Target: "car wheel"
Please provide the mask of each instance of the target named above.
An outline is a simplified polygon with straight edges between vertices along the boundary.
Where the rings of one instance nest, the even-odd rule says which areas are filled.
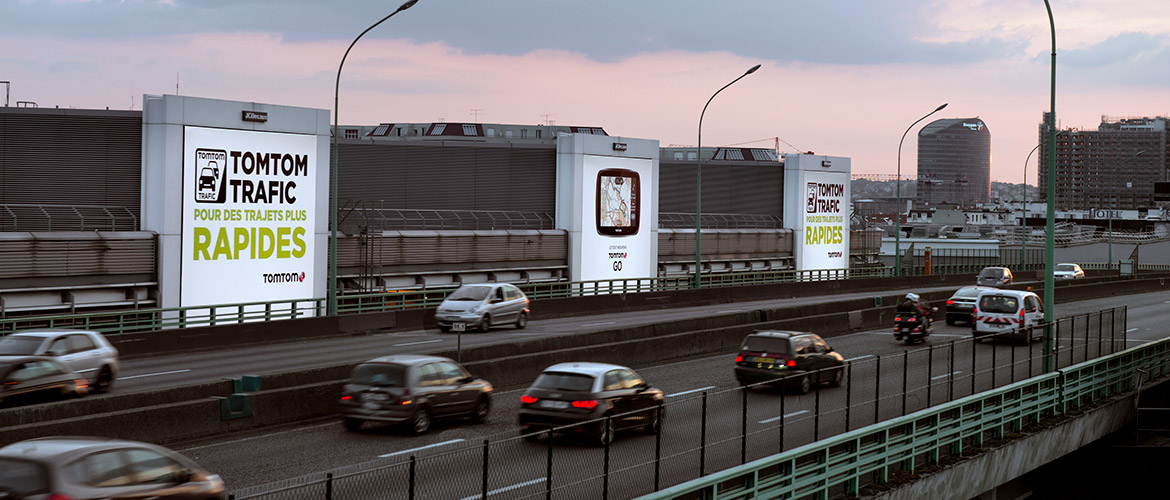
[[[603,419],[596,423],[591,436],[593,442],[596,446],[603,447],[610,443],[612,441],[613,435],[612,425],[607,425],[607,420]]]
[[[104,393],[108,392],[112,389],[113,377],[111,369],[107,366],[103,366],[96,379],[93,389],[95,393]]]
[[[425,434],[429,429],[431,425],[431,417],[429,409],[425,407],[419,407],[409,422],[411,433],[417,435]]]
[[[472,416],[472,420],[477,423],[486,423],[489,417],[491,408],[490,399],[486,396],[481,396],[476,402]]]
[[[527,326],[528,320],[528,314],[525,312],[521,312],[519,316],[515,325],[517,329],[523,329]]]
[[[485,314],[482,319],[480,323],[480,331],[484,333],[488,332],[492,326],[491,315]]]
[[[830,382],[830,386],[835,388],[841,386],[843,382],[844,378],[844,370],[843,368],[836,371],[833,378]]]
[[[808,393],[811,389],[811,381],[808,375],[803,375],[798,379],[796,388],[798,393],[803,395]]]
[[[644,432],[651,435],[656,435],[661,432],[665,417],[665,408],[660,406],[651,409],[652,414],[651,419],[652,419],[651,423],[645,426]]]
[[[363,422],[362,420],[347,417],[343,419],[343,425],[346,431],[355,432],[361,429]]]

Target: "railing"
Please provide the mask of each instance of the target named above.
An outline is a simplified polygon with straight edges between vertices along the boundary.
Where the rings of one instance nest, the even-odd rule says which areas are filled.
[[[166,308],[157,308],[44,316],[32,316],[0,319],[0,335],[32,328],[78,328],[112,334],[151,331],[199,326],[212,326],[236,323],[293,319],[324,314],[325,298],[264,302],[257,302]]]
[[[913,472],[947,459],[954,460],[979,451],[987,440],[1000,440],[1015,432],[1070,414],[1135,388],[1134,379],[1139,369],[1155,380],[1170,373],[1170,339],[1164,339],[1079,363],[990,391],[977,394],[768,457],[641,497],[645,500],[660,500],[682,498],[722,499],[815,497],[826,498],[832,495],[856,496],[868,493],[866,486],[882,484],[896,477],[911,479]]]
[[[139,231],[139,218],[129,207],[115,206],[86,205],[27,204],[0,204],[0,231]]]
[[[984,338],[981,346],[969,338],[888,355],[856,358],[839,369],[835,368],[794,375],[771,385],[759,384],[728,390],[681,393],[656,406],[523,436],[502,433],[405,452],[340,469],[234,491],[235,500],[485,498],[492,496],[527,499],[630,498],[667,488],[658,498],[717,498],[693,493],[719,490],[719,498],[794,498],[842,487],[855,494],[873,472],[883,481],[892,472],[914,471],[915,464],[934,463],[949,450],[968,451],[1004,428],[1093,403],[1127,371],[1125,347],[1125,307],[1061,319],[1052,326],[1055,349],[1049,356],[1061,373],[1040,374],[1045,353],[1040,342],[1019,345],[1013,332]],[[643,434],[618,433],[612,442],[596,440],[600,431],[611,429],[625,416],[638,417]],[[781,389],[808,375],[814,390],[805,396],[790,395]],[[1038,326],[1027,332],[1032,341],[1048,327]],[[818,381],[843,385],[837,389],[822,389]],[[746,485],[767,485],[745,492]]]

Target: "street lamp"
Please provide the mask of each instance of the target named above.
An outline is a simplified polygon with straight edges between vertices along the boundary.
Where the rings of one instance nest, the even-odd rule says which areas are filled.
[[[1055,254],[1054,250],[1055,236],[1055,196],[1056,118],[1055,113],[1056,105],[1056,40],[1054,20],[1049,0],[1044,1],[1050,23],[1051,43],[1051,70],[1050,93],[1051,108],[1048,126],[1049,146],[1046,199],[1046,228],[1044,298],[1044,321],[1045,325],[1043,341],[1043,372],[1048,373],[1054,370],[1053,347],[1055,331],[1053,326],[1054,312],[1054,266]]]
[[[329,282],[327,306],[327,315],[337,315],[337,236],[338,214],[338,175],[339,171],[338,158],[338,142],[339,130],[338,109],[340,78],[343,65],[351,49],[361,37],[394,15],[415,5],[418,0],[408,0],[391,13],[367,28],[356,37],[347,49],[341,60],[337,74],[335,89],[335,98],[332,155],[330,178],[331,206],[331,230],[329,260]]]
[[[1112,269],[1113,262],[1112,255],[1112,215],[1114,203],[1113,202],[1113,185],[1115,180],[1115,176],[1109,176],[1108,184],[1109,188],[1108,223],[1108,261],[1109,265],[1108,269]],[[1148,150],[1141,150],[1127,158],[1117,167],[1118,171],[1130,161],[1146,152]]]
[[[895,222],[896,227],[895,234],[895,274],[901,277],[900,266],[901,262],[900,247],[900,221],[901,203],[900,186],[901,182],[900,173],[900,158],[902,146],[905,137],[912,128],[918,123],[935,113],[945,108],[949,103],[943,103],[934,110],[915,121],[905,131],[899,143],[897,162]]]
[[[707,107],[718,93],[745,77],[753,73],[759,69],[761,65],[757,64],[749,69],[743,74],[721,88],[712,95],[703,108],[698,125],[697,167],[696,178],[696,221],[695,225],[696,253],[694,275],[694,288],[701,288],[701,283],[700,279],[701,263],[701,159],[702,155],[701,150],[701,139],[702,121]]]
[[[1026,224],[1028,196],[1027,190],[1028,186],[1027,181],[1027,166],[1032,154],[1036,152],[1041,145],[1039,142],[1029,153],[1025,161],[1023,172],[1024,193],[1023,194],[1023,214],[1021,236],[1021,263],[1020,270],[1026,270],[1026,254],[1027,228]],[[1066,131],[1062,131],[1056,135],[1064,134]]]

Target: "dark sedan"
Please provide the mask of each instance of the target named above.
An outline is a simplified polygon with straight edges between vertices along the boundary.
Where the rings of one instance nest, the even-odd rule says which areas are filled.
[[[0,356],[0,404],[8,405],[81,396],[88,392],[88,384],[84,377],[70,370],[66,366],[51,358],[36,356]]]
[[[455,361],[444,357],[417,355],[391,355],[370,360],[355,366],[347,383],[343,388],[340,403],[345,429],[356,432],[367,421],[407,425],[411,433],[422,434],[429,430],[433,420],[465,417],[479,423],[485,422],[490,414],[492,385],[485,380],[474,377]]]
[[[521,397],[519,420],[522,434],[529,440],[539,437],[539,432],[550,429],[566,432],[584,432],[596,445],[604,445],[612,440],[614,430],[639,428],[650,434],[660,432],[664,414],[660,406],[664,399],[663,392],[647,383],[630,368],[606,363],[573,362],[553,365],[545,369]]]
[[[947,325],[953,325],[960,321],[970,323],[972,322],[976,300],[980,292],[986,290],[997,290],[993,287],[981,286],[967,286],[959,289],[946,301],[945,308],[945,320]]]
[[[785,380],[787,385],[801,394],[807,394],[816,383],[826,383],[833,387],[840,387],[844,378],[844,358],[817,335],[805,332],[781,331],[756,331],[746,337],[735,360],[735,377],[742,386],[761,382]]]

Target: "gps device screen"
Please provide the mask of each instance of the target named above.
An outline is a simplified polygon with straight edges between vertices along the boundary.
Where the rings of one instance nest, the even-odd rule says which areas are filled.
[[[596,190],[597,218],[596,216],[598,234],[617,236],[632,235],[638,233],[640,216],[640,179],[638,173],[628,169],[605,169],[598,172]]]

